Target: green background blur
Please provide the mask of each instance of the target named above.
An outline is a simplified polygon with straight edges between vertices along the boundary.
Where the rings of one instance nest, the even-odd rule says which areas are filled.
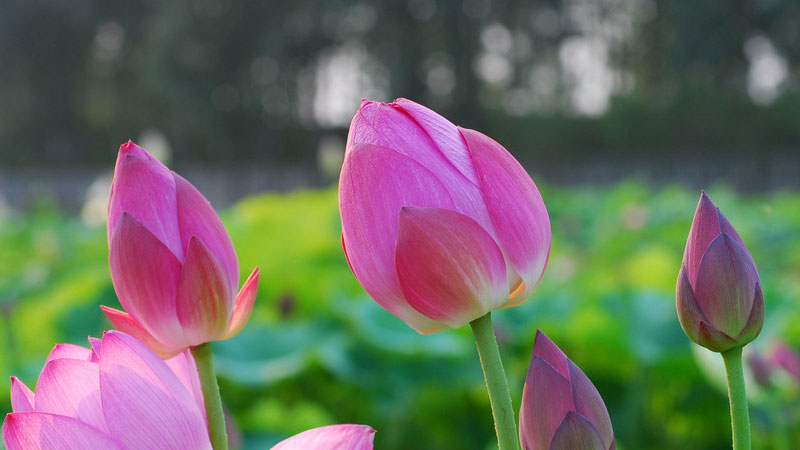
[[[490,408],[471,334],[466,328],[421,337],[369,299],[352,275],[342,254],[335,187],[348,125],[362,97],[388,101],[401,96],[426,104],[460,125],[486,132],[516,155],[538,183],[552,220],[553,244],[549,266],[537,291],[523,305],[493,314],[517,409],[536,329],[542,329],[587,373],[607,403],[620,449],[730,449],[729,414],[718,357],[688,343],[674,310],[675,281],[700,188],[705,188],[746,241],[761,274],[767,309],[765,328],[748,355],[769,360],[778,341],[800,350],[800,81],[795,73],[800,61],[800,6],[792,0],[679,2],[644,0],[568,0],[554,1],[444,0],[148,1],[6,1],[0,17],[0,378],[17,375],[32,388],[49,350],[58,342],[82,343],[110,327],[98,305],[119,306],[108,274],[104,214],[117,145],[132,137],[196,185],[220,212],[238,251],[243,280],[256,265],[262,268],[258,299],[248,326],[237,338],[213,344],[223,397],[238,431],[232,437],[245,449],[265,448],[306,428],[335,423],[366,423],[377,429],[376,449],[486,450],[494,447]],[[800,382],[777,368],[768,383],[749,382],[755,449],[794,450],[800,445]],[[10,410],[8,382],[0,382],[0,416]]]

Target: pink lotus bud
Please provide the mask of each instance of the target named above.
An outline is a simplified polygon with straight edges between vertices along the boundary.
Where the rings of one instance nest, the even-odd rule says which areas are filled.
[[[764,301],[757,270],[748,250],[736,231],[703,191],[698,205],[688,239],[677,284],[677,311],[682,328],[691,340],[713,351],[720,352],[745,345],[755,339],[761,331],[764,319]]]
[[[368,426],[362,425],[331,425],[308,430],[291,437],[275,445],[271,450],[372,450],[375,430]]]
[[[144,342],[165,359],[189,347],[232,337],[241,330],[249,317],[255,299],[258,281],[258,268],[254,270],[237,295],[239,276],[238,260],[231,241],[221,221],[209,203],[195,187],[142,149],[130,141],[120,147],[109,202],[107,231],[109,243],[109,262],[113,284],[125,312],[103,307],[104,311],[114,326]]]
[[[16,378],[12,376],[11,395],[13,412],[6,416],[2,430],[3,442],[8,450],[65,450],[74,449],[123,450],[146,449],[211,449],[205,417],[202,394],[194,360],[188,350],[167,361],[163,360],[144,344],[121,332],[109,330],[101,339],[91,339],[92,349],[67,344],[57,345],[51,353],[39,377],[35,394]]]
[[[522,302],[531,294],[541,279],[549,256],[551,237],[549,218],[538,189],[525,170],[501,145],[479,132],[458,127],[429,109],[404,98],[388,104],[364,100],[351,125],[339,188],[339,197],[345,255],[355,275],[365,289],[380,305],[421,333],[429,333],[452,327],[459,327],[495,309],[513,306]]]
[[[610,418],[601,396],[586,375],[543,333],[537,330],[530,367],[525,382],[519,417],[520,438],[523,450],[566,450],[571,449],[594,450],[615,450],[615,439]]]
[[[782,368],[785,371],[798,382],[800,382],[800,354],[789,346],[782,342],[778,342],[772,349],[771,362],[773,366]]]

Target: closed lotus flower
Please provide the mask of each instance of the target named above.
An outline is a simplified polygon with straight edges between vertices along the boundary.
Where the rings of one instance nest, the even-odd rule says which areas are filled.
[[[677,312],[682,327],[689,338],[696,343],[716,352],[721,352],[747,344],[757,337],[763,325],[765,308],[758,272],[750,254],[741,238],[727,219],[703,191],[699,202],[687,242],[677,284]]]
[[[458,127],[429,109],[406,99],[387,104],[365,100],[351,123],[339,188],[339,197],[345,255],[355,275],[365,289],[380,305],[421,333],[429,333],[452,327],[459,327],[496,309],[519,304],[531,294],[541,279],[548,259],[551,242],[549,218],[538,189],[523,167],[497,142],[476,131]]]
[[[283,441],[274,446],[271,450],[372,450],[375,430],[368,426],[362,425],[351,425],[333,425],[316,428],[302,432]]]
[[[107,228],[109,244],[109,261],[112,280],[120,302],[126,312],[104,307],[104,311],[116,328],[134,336],[147,344],[164,358],[170,357],[189,347],[234,336],[243,328],[253,307],[258,283],[258,269],[254,270],[237,295],[239,276],[238,260],[231,241],[221,221],[209,203],[195,187],[135,144],[129,142],[121,146],[116,165],[109,203]]]
[[[49,356],[40,376],[34,393],[19,380],[12,376],[11,399],[13,412],[7,415],[2,430],[3,442],[8,450],[66,450],[211,449],[204,414],[202,394],[194,361],[188,350],[167,361],[163,360],[144,344],[121,332],[109,331],[100,339],[90,339],[92,349],[66,344],[56,346]]]
[[[530,366],[525,383],[520,411],[520,423],[519,432],[523,450],[609,450],[615,448],[615,440],[611,423],[606,407],[599,393],[583,372],[541,331],[537,331]]]

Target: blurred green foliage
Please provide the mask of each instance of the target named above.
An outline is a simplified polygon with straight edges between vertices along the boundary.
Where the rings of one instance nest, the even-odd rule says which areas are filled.
[[[237,338],[213,344],[223,397],[245,437],[245,448],[263,448],[303,429],[332,423],[366,423],[377,429],[376,449],[492,449],[493,433],[489,404],[468,327],[421,337],[367,297],[351,274],[340,248],[340,230],[335,189],[248,198],[222,214],[238,251],[243,278],[257,265],[262,271],[257,304],[247,327]],[[603,396],[610,411],[620,449],[730,449],[730,431],[726,396],[704,377],[674,312],[674,284],[698,194],[676,186],[653,189],[633,181],[605,188],[542,189],[554,229],[552,253],[544,280],[529,302],[493,315],[517,409],[536,328],[542,329],[588,374]],[[105,230],[62,216],[45,204],[25,215],[0,220],[0,377],[15,374],[32,387],[48,351],[58,342],[85,343],[85,338],[110,327],[97,305],[118,305],[108,274]],[[752,347],[757,352],[777,337],[800,345],[800,195],[785,193],[745,197],[721,187],[708,191],[747,242],[761,273],[768,313],[765,330]],[[800,436],[787,434],[798,411],[798,388],[770,392],[767,402],[753,402],[754,448],[781,450],[780,442],[797,442]],[[9,411],[8,384],[0,390],[0,414]],[[794,419],[779,412],[794,407]]]

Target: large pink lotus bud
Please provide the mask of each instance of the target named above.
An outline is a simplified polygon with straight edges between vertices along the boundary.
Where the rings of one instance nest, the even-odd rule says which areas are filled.
[[[543,333],[537,330],[535,338],[531,362],[524,386],[519,418],[520,423],[519,430],[523,450],[610,450],[615,448],[615,439],[609,415],[601,396],[586,375]]]
[[[325,426],[308,430],[291,437],[275,445],[271,450],[372,450],[375,430],[368,426],[362,425],[335,425]]]
[[[745,345],[757,337],[763,326],[765,307],[758,273],[750,254],[741,238],[723,214],[703,192],[699,201],[685,249],[682,265],[678,276],[676,301],[678,315],[682,328],[691,340],[713,351],[720,352]]]
[[[387,104],[365,100],[351,123],[339,188],[339,198],[345,254],[354,273],[365,289],[380,305],[421,333],[429,333],[452,327],[459,327],[493,310],[521,303],[531,294],[543,275],[551,245],[551,234],[548,214],[537,187],[524,169],[501,145],[479,132],[458,127],[429,109],[406,99]]]
[[[221,221],[209,203],[195,187],[131,141],[121,146],[116,165],[109,203],[107,230],[109,245],[109,261],[112,280],[120,302],[126,312],[103,307],[104,311],[116,328],[136,337],[165,358],[177,354],[189,347],[234,336],[243,328],[253,307],[258,283],[258,268],[254,270],[237,295],[239,276],[238,260],[231,241]]]
[[[8,450],[61,450],[84,449],[88,450],[187,449],[211,449],[206,423],[202,392],[194,360],[188,350],[167,361],[163,360],[144,344],[121,332],[108,331],[101,340],[90,338],[92,349],[67,344],[57,345],[49,356],[37,382],[35,394],[17,378],[12,377],[11,391],[12,413],[6,416],[2,430],[3,442]]]

